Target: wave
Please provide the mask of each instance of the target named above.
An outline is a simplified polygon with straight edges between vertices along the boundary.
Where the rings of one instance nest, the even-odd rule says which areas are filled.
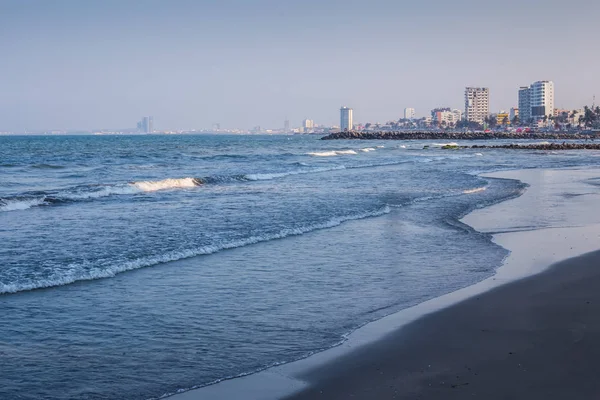
[[[169,252],[164,254],[146,257],[110,264],[105,267],[99,266],[93,266],[89,269],[89,263],[70,264],[67,269],[59,276],[51,276],[47,278],[34,280],[26,283],[14,283],[8,284],[0,282],[0,294],[5,294],[66,285],[80,281],[94,280],[113,277],[119,273],[202,255],[212,254],[221,251],[288,237],[301,235],[310,232],[334,227],[348,221],[380,216],[390,212],[390,208],[386,205],[377,209],[360,213],[334,217],[322,222],[301,226],[285,228],[277,232],[263,235],[258,235],[190,249]]]
[[[131,185],[145,192],[150,192],[169,189],[184,188],[191,188],[202,185],[202,181],[199,179],[189,177],[185,178],[176,179],[170,178],[162,180],[154,181],[145,181],[133,182]]]
[[[124,184],[86,185],[63,190],[39,192],[30,192],[15,196],[0,198],[0,212],[23,210],[38,206],[44,206],[79,201],[84,201],[117,195],[133,195],[141,193],[148,193],[160,191],[182,189],[190,189],[209,184],[223,184],[241,182],[271,180],[293,175],[317,173],[346,169],[342,164],[325,167],[306,167],[299,169],[281,172],[229,175],[219,175],[197,178],[192,177],[180,178],[170,178],[159,180],[136,181]]]
[[[24,210],[34,207],[66,203],[70,202],[91,200],[116,195],[130,195],[145,192],[151,192],[170,189],[195,187],[202,183],[196,178],[184,178],[182,179],[168,179],[157,181],[142,181],[125,184],[103,185],[92,185],[76,187],[69,189],[59,191],[37,192],[27,193],[23,195],[10,197],[0,198],[0,212]]]
[[[63,169],[67,167],[59,165],[46,164],[42,163],[43,164],[35,164],[30,166],[31,168],[40,169]]]
[[[333,151],[312,152],[307,153],[307,155],[322,157],[328,157],[342,155],[355,155],[358,153],[354,150],[331,150]]]
[[[26,198],[0,199],[0,212],[14,211],[21,210],[25,210],[37,206],[44,204],[45,200],[45,197],[41,197],[39,198]]]
[[[363,152],[369,152],[377,150],[374,148],[363,148],[359,150]]]
[[[342,165],[336,165],[338,166],[326,167],[314,168],[301,170],[297,170],[285,172],[273,173],[267,173],[249,174],[240,176],[246,180],[254,181],[270,180],[288,176],[295,175],[314,173],[324,172],[338,170],[346,169],[346,167]]]
[[[480,187],[478,188],[477,188],[465,190],[461,193],[466,194],[471,194],[481,192],[486,190],[486,187]]]

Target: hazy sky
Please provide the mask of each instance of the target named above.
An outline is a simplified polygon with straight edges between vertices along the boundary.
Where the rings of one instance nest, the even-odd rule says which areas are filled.
[[[339,109],[343,104],[354,108],[355,121],[383,122],[401,117],[404,107],[414,107],[420,117],[439,106],[463,108],[464,86],[489,86],[492,112],[516,106],[518,87],[544,78],[555,81],[556,106],[572,109],[591,102],[593,94],[600,96],[600,21],[600,0],[515,0],[499,1],[477,0],[342,0],[172,0],[166,1],[138,0],[0,0],[0,130],[131,128],[144,115],[154,115],[156,129],[209,128],[218,121],[223,128],[282,127],[286,115],[295,127],[306,117],[320,124],[338,124]]]

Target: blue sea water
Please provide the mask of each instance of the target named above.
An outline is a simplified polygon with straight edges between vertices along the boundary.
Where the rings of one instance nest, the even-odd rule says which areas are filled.
[[[598,152],[558,152],[494,150],[443,150],[433,141],[321,141],[315,136],[234,136],[220,135],[150,136],[66,136],[0,137],[0,399],[152,399],[300,358],[339,343],[347,333],[376,318],[490,277],[508,253],[485,236],[457,221],[468,211],[519,195],[525,187],[516,181],[479,178],[476,173],[503,169],[597,165]]]

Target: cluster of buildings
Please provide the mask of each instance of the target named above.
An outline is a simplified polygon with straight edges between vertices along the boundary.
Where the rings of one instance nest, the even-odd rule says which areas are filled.
[[[291,129],[289,120],[285,118],[283,129],[261,129],[260,125],[253,128],[249,133],[326,133],[339,130],[343,131],[357,129],[405,129],[438,127],[447,128],[459,128],[478,129],[496,126],[523,125],[543,127],[551,126],[550,123],[565,125],[577,125],[583,110],[562,110],[554,108],[555,98],[553,81],[538,81],[526,86],[520,87],[518,91],[518,107],[514,107],[507,111],[502,110],[492,114],[490,110],[490,90],[486,87],[466,87],[464,94],[464,110],[442,107],[434,108],[429,115],[422,118],[417,118],[415,108],[404,108],[403,118],[380,125],[379,123],[362,125],[354,122],[352,108],[344,106],[340,108],[340,121],[339,126],[327,127],[317,125],[312,119],[304,119],[300,127]],[[137,125],[137,132],[154,133],[154,121],[152,116],[145,116]],[[213,132],[221,132],[220,124],[213,125]]]
[[[551,123],[564,125],[568,124],[577,125],[583,110],[561,110],[554,107],[555,102],[554,85],[553,81],[537,81],[528,86],[520,87],[518,91],[518,107],[513,107],[508,112],[503,110],[492,114],[490,110],[490,89],[485,87],[466,87],[464,94],[464,111],[447,107],[443,107],[432,109],[429,116],[417,119],[414,108],[405,108],[403,117],[397,121],[388,122],[382,126],[375,124],[374,129],[421,128],[434,126],[441,127],[464,127],[471,128],[479,126],[485,128],[492,126],[526,125],[539,127],[550,126]],[[374,125],[368,124],[364,127],[360,125],[354,125],[352,115],[353,109],[343,106],[340,110],[340,130],[347,130],[369,128]]]

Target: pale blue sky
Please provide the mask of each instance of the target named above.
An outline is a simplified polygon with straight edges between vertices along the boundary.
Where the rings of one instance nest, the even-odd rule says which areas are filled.
[[[142,115],[154,115],[157,129],[209,128],[218,121],[223,128],[282,127],[286,115],[295,127],[306,117],[322,124],[337,124],[340,105],[353,106],[356,121],[382,122],[401,117],[404,107],[414,107],[420,117],[438,105],[463,108],[464,86],[490,86],[493,111],[517,106],[517,87],[548,78],[556,83],[556,107],[575,108],[591,102],[594,94],[600,95],[600,56],[597,45],[600,36],[600,2],[596,0],[508,0],[503,2],[483,0],[373,1],[337,0],[174,0],[164,1],[104,0],[0,0],[0,130],[131,128]]]

